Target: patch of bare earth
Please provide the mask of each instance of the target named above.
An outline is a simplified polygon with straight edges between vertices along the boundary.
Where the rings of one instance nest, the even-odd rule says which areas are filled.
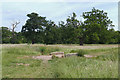
[[[36,59],[40,59],[45,61],[53,59],[52,58],[52,56],[50,55],[43,55],[39,56],[34,56],[31,58]]]
[[[98,56],[88,55],[84,55],[84,57],[89,58],[97,57]]]
[[[43,44],[1,44],[3,45],[0,44],[1,47],[2,45],[2,48],[6,48],[13,47],[19,47],[30,46],[34,46],[32,47],[37,46],[46,46]]]
[[[95,49],[108,48],[115,48],[119,46],[117,44],[105,45],[85,45],[81,46],[77,45],[61,45],[63,44],[55,45],[51,45],[37,44],[29,44],[30,47],[31,46],[49,46],[56,47],[65,48],[78,49]],[[3,49],[5,46],[5,48],[8,47],[22,47],[28,45],[28,44],[2,44]]]
[[[70,45],[72,46],[68,45],[47,45],[50,46],[56,47],[65,48],[78,49],[96,49],[109,48],[115,48],[119,46],[117,45],[112,44],[114,45],[86,45],[80,46],[72,45],[74,46]]]
[[[30,64],[18,63],[16,63],[17,66],[24,65],[25,66],[29,66]]]

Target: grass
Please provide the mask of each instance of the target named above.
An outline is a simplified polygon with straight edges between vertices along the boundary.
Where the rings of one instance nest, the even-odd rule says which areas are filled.
[[[79,50],[78,50],[77,54],[78,52],[78,56],[82,57],[86,54],[88,54],[87,51],[81,49]]]
[[[88,51],[86,50],[79,49],[77,50],[71,50],[70,53],[78,53],[78,56],[82,57],[86,54],[88,54]]]
[[[59,59],[52,62],[51,61],[52,67],[54,67],[52,72],[54,73],[54,77],[57,78],[113,78],[118,77],[117,69],[116,65],[117,67],[117,61],[113,62],[105,61],[101,61],[93,59],[89,59],[76,57],[69,57],[67,58]]]
[[[78,49],[72,48],[72,49],[67,47],[67,48],[53,46],[39,45],[25,45],[21,46],[17,45],[19,46],[5,47],[3,47],[2,54],[2,70],[3,78],[117,78],[118,76],[118,48],[103,48],[105,47],[98,49],[86,49],[82,50],[77,48]],[[49,62],[43,62],[42,60],[32,59],[32,56],[44,55],[48,55],[50,53],[55,51],[61,51],[65,52],[65,54],[69,53],[78,52],[87,54],[92,55],[96,55],[99,57],[93,58],[89,58],[73,56],[64,58],[52,58],[54,59],[47,61]],[[29,64],[29,66],[21,65],[17,65],[15,64],[20,64],[18,63]],[[72,45],[73,47],[76,45]],[[89,44],[88,46],[90,46]]]

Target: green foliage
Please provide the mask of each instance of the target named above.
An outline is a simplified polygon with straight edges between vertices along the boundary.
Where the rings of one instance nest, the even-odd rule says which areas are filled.
[[[12,36],[12,32],[6,27],[1,27],[0,32],[2,32],[2,43],[10,43]]]
[[[12,43],[13,42],[12,33],[7,27],[1,27],[2,29],[0,30],[2,32],[2,43]],[[26,43],[27,41],[26,41],[26,38],[21,34],[21,32],[19,32],[17,33],[17,32],[14,32],[14,43],[20,44],[19,43]],[[2,31],[1,30],[2,30]]]
[[[112,25],[112,21],[107,17],[107,13],[102,10],[100,10],[93,8],[92,11],[88,12],[83,12],[83,18],[87,20],[84,21],[85,27],[84,25],[85,31],[85,35],[89,38],[85,38],[88,39],[86,43],[110,43],[108,41],[109,39],[107,38],[112,38],[108,36],[110,36],[108,30],[109,27],[114,27],[114,25]]]
[[[51,21],[48,21],[47,25],[44,31],[45,36],[44,41],[45,44],[55,44],[59,43],[59,33],[58,29],[60,29],[58,27],[54,22],[50,20]]]
[[[78,52],[78,50],[71,50],[70,53],[74,53]]]
[[[78,50],[71,50],[70,53],[78,53],[78,56],[82,57],[86,54],[88,54],[88,52],[89,51],[80,49]]]
[[[63,23],[63,21],[59,22],[60,31],[61,35],[60,34],[61,38],[61,41],[59,42],[66,44],[73,44],[78,43],[77,33],[76,30],[78,27],[79,25],[80,27],[80,23],[79,20],[76,19],[76,15],[77,16],[74,12],[72,15],[73,16],[68,16],[68,18],[66,20],[66,25],[64,21]]]
[[[42,54],[43,55],[45,53],[46,49],[46,47],[40,47],[40,51]]]
[[[120,36],[120,32],[113,29],[114,25],[113,25],[111,20],[108,18],[107,13],[102,10],[101,10],[94,8],[92,10],[87,12],[83,12],[82,17],[86,20],[83,22],[77,19],[77,16],[73,11],[72,16],[68,16],[68,17],[65,22],[61,21],[60,21],[58,25],[53,21],[51,20],[47,20],[46,17],[44,17],[40,16],[36,13],[27,14],[27,18],[28,16],[29,18],[26,22],[24,26],[22,26],[22,28],[21,32],[14,32],[15,35],[13,40],[12,36],[12,32],[6,27],[2,27],[2,42],[5,43],[30,43],[34,44],[35,43],[52,44],[81,44],[79,45],[88,44],[116,44],[120,43],[120,39],[119,41]]]
[[[47,55],[51,53],[52,52],[60,51],[60,48],[56,47],[50,47],[43,46],[39,47],[36,47],[35,50],[39,52],[43,55]]]
[[[43,43],[43,38],[44,36],[43,29],[47,24],[47,22],[45,18],[47,17],[42,17],[37,15],[39,14],[35,13],[32,13],[27,15],[29,18],[26,22],[26,24],[22,27],[22,31],[21,31],[25,37],[26,37],[28,41],[32,41],[33,44],[37,42],[38,41],[41,43]]]
[[[87,55],[87,51],[81,49],[79,50],[78,50],[77,54],[78,52],[78,56],[83,57],[86,53]]]
[[[57,59],[58,57],[54,55],[52,55],[52,59]]]

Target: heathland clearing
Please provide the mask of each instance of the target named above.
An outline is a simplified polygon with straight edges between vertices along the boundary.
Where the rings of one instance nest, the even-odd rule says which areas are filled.
[[[34,44],[35,45],[27,44],[3,44],[2,47],[2,70],[3,78],[117,78],[118,76],[118,45],[116,44],[109,45],[95,44],[85,44],[84,46],[74,45],[64,45],[60,44],[54,45]],[[90,58],[75,56],[59,58],[54,58],[45,62],[43,60],[39,59],[34,59],[33,56],[47,56],[52,52],[61,51],[65,53],[65,54],[69,53],[76,52],[80,51],[81,50],[88,55],[96,55],[97,57]]]

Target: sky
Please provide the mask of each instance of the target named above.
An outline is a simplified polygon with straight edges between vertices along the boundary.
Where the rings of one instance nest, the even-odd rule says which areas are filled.
[[[111,20],[115,26],[114,30],[118,30],[118,2],[64,2],[66,1],[62,2],[63,1],[59,2],[33,2],[35,1],[31,2],[16,2],[12,1],[14,2],[2,2],[1,9],[0,14],[1,12],[2,20],[2,24],[1,22],[0,26],[8,27],[10,28],[12,23],[14,23],[16,21],[20,21],[20,23],[17,27],[16,30],[17,32],[21,31],[22,26],[27,22],[25,21],[29,18],[25,15],[32,13],[33,12],[40,14],[38,15],[41,16],[46,17],[47,20],[51,20],[55,22],[57,25],[59,21],[64,21],[69,17],[67,16],[71,16],[74,11],[77,15],[77,19],[81,20],[82,21],[84,20],[81,16],[83,12],[91,11],[94,6],[96,9],[103,10],[108,13],[109,20],[110,18]]]

